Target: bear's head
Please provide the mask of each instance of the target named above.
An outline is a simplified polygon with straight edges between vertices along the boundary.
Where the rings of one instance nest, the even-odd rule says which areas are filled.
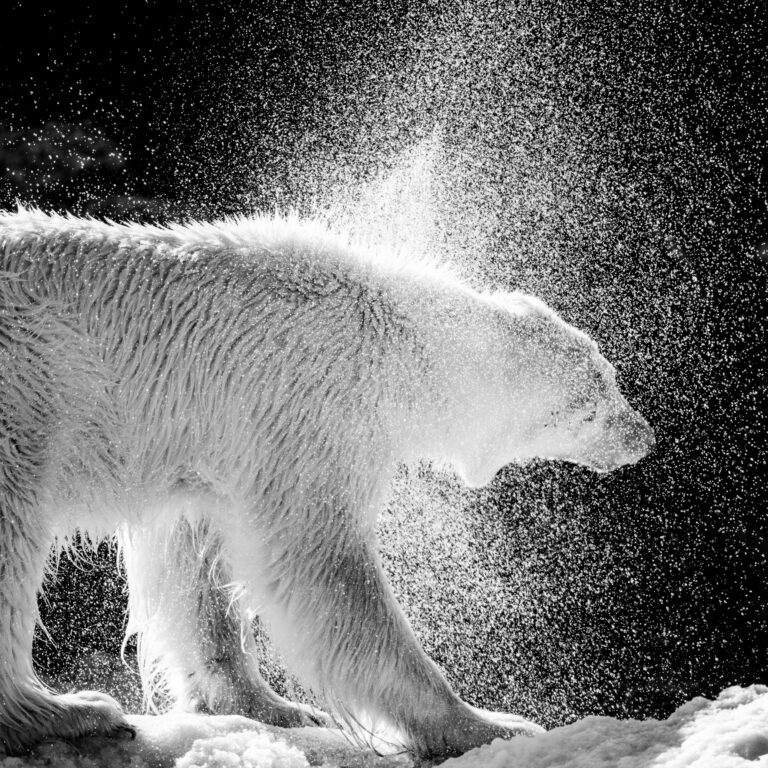
[[[595,342],[563,320],[538,299],[519,293],[497,293],[481,296],[482,306],[465,328],[461,344],[452,344],[450,359],[452,395],[449,400],[446,457],[471,487],[485,486],[504,465],[536,458],[560,460],[579,464],[604,473],[638,461],[648,454],[655,444],[654,432],[642,416],[631,407],[617,387],[615,369],[599,352]]]

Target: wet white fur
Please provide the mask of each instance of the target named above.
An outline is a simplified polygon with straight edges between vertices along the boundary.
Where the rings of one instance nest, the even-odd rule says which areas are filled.
[[[185,706],[215,711],[240,711],[282,724],[306,723],[307,713],[274,695],[259,676],[245,613],[258,611],[290,664],[335,716],[350,724],[384,723],[400,729],[405,743],[421,755],[452,755],[501,735],[533,732],[532,724],[501,728],[459,701],[421,649],[384,579],[377,557],[374,524],[397,463],[423,457],[451,463],[471,484],[484,484],[507,462],[543,455],[609,468],[639,459],[648,449],[648,436],[616,389],[613,372],[591,342],[536,300],[519,294],[480,294],[437,266],[356,248],[321,225],[276,216],[167,227],[110,224],[23,210],[0,216],[0,738],[12,752],[48,736],[120,729],[122,715],[107,697],[55,698],[36,681],[30,659],[36,595],[53,538],[79,528],[96,537],[119,531],[128,573],[131,631],[139,631],[142,672],[148,696],[161,689]]]

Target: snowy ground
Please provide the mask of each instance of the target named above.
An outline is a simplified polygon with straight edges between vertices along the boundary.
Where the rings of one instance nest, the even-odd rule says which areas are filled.
[[[726,689],[714,702],[700,697],[680,707],[667,721],[622,721],[604,717],[590,717],[530,739],[502,740],[441,764],[446,768],[755,768],[768,765],[768,686]],[[87,739],[75,745],[60,742],[42,745],[29,758],[0,758],[0,768],[51,766],[58,768],[302,768],[315,765],[324,768],[411,768],[412,764],[405,756],[382,757],[362,752],[348,744],[338,732],[321,729],[290,729],[268,728],[241,717],[212,717],[189,715],[168,715],[160,717],[130,716],[139,731],[136,740]]]

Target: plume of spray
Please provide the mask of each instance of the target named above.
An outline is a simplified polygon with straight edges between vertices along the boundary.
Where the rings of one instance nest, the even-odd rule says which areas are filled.
[[[209,110],[169,101],[175,122],[186,132],[173,158],[181,210],[198,217],[276,207],[322,217],[359,240],[452,263],[471,283],[531,291],[599,340],[633,402],[653,421],[660,439],[656,460],[616,476],[596,478],[578,469],[551,465],[508,469],[485,491],[472,492],[426,467],[402,471],[382,526],[385,565],[426,649],[445,669],[460,694],[479,706],[516,711],[551,726],[584,714],[662,715],[690,695],[718,691],[724,671],[705,618],[713,609],[744,615],[756,599],[741,571],[728,596],[713,594],[709,573],[736,569],[739,553],[724,561],[711,542],[723,509],[730,509],[735,531],[765,533],[748,480],[737,489],[745,501],[737,510],[715,478],[744,470],[742,444],[726,438],[718,425],[730,413],[713,378],[722,359],[736,359],[736,348],[719,329],[724,304],[750,305],[766,272],[753,258],[756,215],[734,222],[735,200],[754,194],[754,151],[741,176],[721,172],[735,135],[724,105],[737,114],[747,106],[720,98],[723,84],[697,69],[696,55],[712,58],[739,41],[727,36],[712,50],[703,20],[678,8],[533,0],[426,3],[413,9],[393,0],[370,8],[278,2],[270,9],[236,9],[238,33],[221,60],[206,60]],[[753,407],[745,419],[744,434],[757,435],[764,420]],[[754,330],[745,317],[728,327],[745,339]],[[689,83],[702,82],[702,98],[689,100]],[[720,133],[697,130],[706,121],[723,126]],[[731,640],[736,655],[750,652]]]

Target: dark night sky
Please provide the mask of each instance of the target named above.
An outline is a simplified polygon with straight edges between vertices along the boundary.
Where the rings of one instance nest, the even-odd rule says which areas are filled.
[[[47,7],[28,3],[12,3],[10,11],[5,12],[6,30],[12,30],[11,40],[2,47],[2,95],[6,108],[5,121],[16,127],[55,120],[69,122],[96,119],[122,136],[129,130],[141,142],[158,131],[150,123],[151,106],[160,92],[172,66],[168,53],[176,44],[174,31],[184,21],[175,18],[177,10],[186,4],[161,4],[138,3],[120,4],[83,2],[72,6]]]
[[[616,238],[656,260],[653,274],[594,256],[593,227],[563,231],[546,222],[547,235],[567,243],[568,261],[546,265],[554,280],[525,286],[570,310],[570,317],[627,362],[626,387],[660,429],[660,453],[640,469],[622,505],[611,506],[620,479],[595,480],[571,468],[550,484],[549,476],[540,466],[521,473],[509,469],[494,513],[479,525],[480,538],[510,536],[516,525],[533,523],[511,498],[519,487],[534,487],[546,506],[560,498],[606,510],[599,520],[590,522],[590,543],[617,552],[611,595],[600,593],[589,616],[576,593],[562,614],[540,620],[565,630],[583,622],[581,673],[609,680],[602,691],[550,717],[598,711],[610,714],[665,714],[693,694],[713,695],[726,685],[768,681],[768,530],[764,521],[766,267],[768,265],[765,29],[761,2],[698,4],[695,13],[677,3],[546,3],[533,1],[518,4],[530,10],[535,63],[545,66],[521,90],[524,115],[533,125],[527,147],[533,156],[546,121],[535,94],[554,94],[566,130],[592,108],[600,114],[592,133],[573,130],[593,167],[589,194],[604,203],[604,218],[626,233]],[[309,134],[310,147],[331,162],[348,163],[364,147],[370,104],[342,87],[369,72],[398,84],[399,57],[416,72],[438,73],[438,83],[431,92],[419,82],[420,116],[451,102],[453,85],[439,82],[440,68],[402,42],[423,26],[441,29],[439,2],[421,6],[396,1],[358,5],[284,0],[260,7],[257,4],[171,1],[81,2],[47,8],[45,3],[11,2],[2,17],[7,39],[0,48],[0,125],[17,148],[46,123],[87,124],[101,132],[127,158],[105,181],[21,187],[6,174],[0,198],[9,205],[17,196],[30,203],[87,211],[78,195],[93,183],[96,195],[129,193],[139,201],[133,206],[95,208],[97,213],[128,210],[133,215],[198,215],[238,210],[242,186],[254,185],[254,200],[270,204],[270,187],[278,178],[286,191],[296,189],[277,146],[290,160]],[[90,627],[88,613],[65,609],[68,589],[82,589],[81,576],[64,568],[51,610],[44,609],[64,650],[48,664],[53,671],[73,662],[72,647],[89,643],[115,645],[122,621],[118,613]],[[553,635],[529,635],[519,647],[520,663],[553,676],[538,695],[556,700],[569,675],[551,660],[560,658]],[[593,305],[573,299],[578,269],[637,312],[635,333],[603,317],[596,298]],[[517,108],[512,92],[519,83],[506,75],[472,79],[460,97],[480,114],[495,116],[494,101]],[[652,199],[672,242],[688,244],[684,262],[664,262],[653,234],[640,233],[633,194]],[[687,279],[667,311],[642,320],[638,309],[650,283]],[[541,540],[517,541],[506,550],[493,538],[494,557],[514,559],[526,547],[559,547],[546,525]],[[450,146],[471,145],[485,124],[451,124],[445,130]],[[505,230],[498,236],[506,247],[536,243],[537,227]],[[684,335],[675,355],[666,348],[662,315]],[[401,113],[393,134],[419,134],[414,115]],[[688,288],[701,292],[703,309],[688,323]],[[457,650],[429,650],[447,668],[462,663]],[[568,61],[589,60],[591,70],[567,70]],[[617,191],[597,197],[604,176]],[[512,141],[497,139],[499,154],[509,152]],[[384,142],[380,127],[370,128],[371,141]],[[501,700],[474,695],[479,704],[498,705]],[[617,620],[598,613],[601,598]],[[68,635],[63,624],[72,619],[80,628]],[[620,580],[640,563],[639,576]],[[631,504],[646,505],[633,520]]]
[[[178,2],[78,3],[73,6],[14,2],[4,14],[6,29],[13,30],[12,39],[0,49],[1,64],[0,89],[3,112],[0,121],[11,130],[33,129],[50,122],[74,124],[86,121],[102,130],[127,156],[127,182],[132,189],[153,195],[165,190],[159,153],[176,139],[169,127],[167,113],[181,97],[192,112],[200,98],[200,65],[185,67],[203,51],[207,60],[225,54],[229,14],[211,3],[211,10],[199,11],[197,3]],[[179,95],[180,82],[186,91]]]
[[[133,0],[125,3],[80,2],[72,6],[14,2],[3,12],[6,30],[12,30],[10,38],[2,48],[2,76],[0,84],[5,111],[4,120],[16,127],[55,120],[70,122],[91,119],[127,141],[140,153],[146,141],[156,142],[166,129],[154,117],[156,104],[178,80],[180,70],[203,50],[206,62],[225,54],[232,16],[219,5],[182,2],[149,2]],[[199,69],[190,66],[183,77],[188,88],[187,98],[193,101]]]

